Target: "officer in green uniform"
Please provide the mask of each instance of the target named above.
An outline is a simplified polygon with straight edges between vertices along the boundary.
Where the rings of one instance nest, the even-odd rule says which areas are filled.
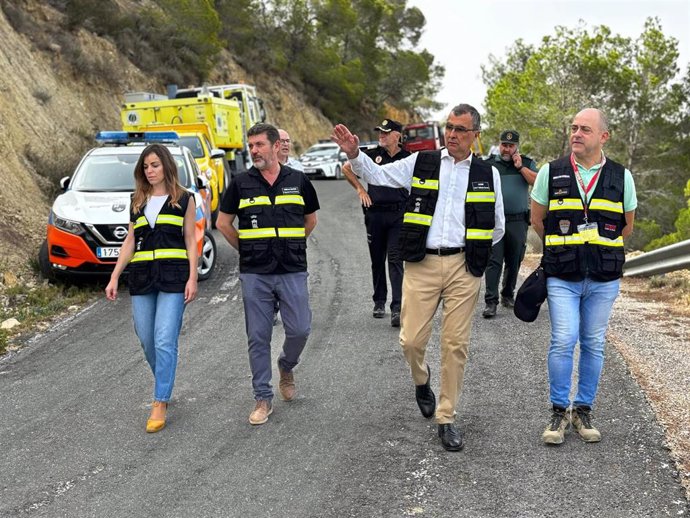
[[[505,216],[505,234],[501,240],[493,246],[491,258],[485,274],[485,300],[486,306],[482,314],[486,318],[491,318],[496,315],[499,298],[498,288],[504,264],[505,268],[501,292],[501,303],[506,307],[512,307],[514,303],[514,292],[521,262],[524,256],[529,220],[529,186],[534,184],[537,173],[536,163],[530,158],[518,152],[519,133],[513,130],[506,130],[500,134],[499,154],[491,156],[487,161],[498,170],[500,174]]]

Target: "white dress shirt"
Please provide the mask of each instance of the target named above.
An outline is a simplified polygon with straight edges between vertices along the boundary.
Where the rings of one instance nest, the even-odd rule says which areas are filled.
[[[457,163],[444,147],[441,152],[438,198],[429,231],[427,235],[426,247],[431,249],[465,247],[465,201],[468,184],[471,155]],[[414,169],[418,153],[414,153],[408,157],[382,166],[375,163],[364,153],[360,152],[355,159],[350,160],[354,172],[368,183],[392,187],[403,187],[410,191]],[[505,231],[505,219],[499,171],[492,166],[495,197],[495,225],[492,237],[493,245],[501,240]]]

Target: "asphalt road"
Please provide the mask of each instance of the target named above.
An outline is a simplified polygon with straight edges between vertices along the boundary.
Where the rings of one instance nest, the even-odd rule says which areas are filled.
[[[313,331],[296,374],[299,398],[289,404],[276,398],[268,424],[252,428],[247,419],[253,404],[235,251],[223,244],[214,277],[201,285],[199,298],[186,310],[177,377],[167,428],[156,435],[143,432],[152,393],[152,379],[133,331],[129,298],[124,292],[114,304],[101,299],[73,318],[35,338],[26,348],[0,360],[0,516],[103,517],[442,517],[645,517],[689,515],[690,510],[676,479],[662,431],[642,393],[613,347],[609,348],[595,418],[604,438],[600,444],[585,444],[572,432],[561,447],[547,447],[539,440],[549,414],[546,362],[548,319],[544,311],[535,324],[523,324],[503,309],[491,322],[480,318],[481,302],[476,309],[469,364],[456,420],[467,436],[465,450],[454,454],[442,450],[433,423],[422,418],[415,404],[413,387],[390,320],[373,320],[369,263],[362,216],[353,191],[344,181],[316,181],[321,204],[318,227],[308,242]],[[439,373],[438,329],[430,341],[428,355],[433,373]],[[281,344],[282,327],[275,327],[274,343]]]

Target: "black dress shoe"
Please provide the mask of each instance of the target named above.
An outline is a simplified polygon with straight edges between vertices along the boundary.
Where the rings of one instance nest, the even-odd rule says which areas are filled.
[[[515,302],[513,297],[506,296],[502,296],[501,299],[501,303],[504,307],[509,308],[513,308],[515,304]]]
[[[400,312],[398,311],[392,311],[391,316],[391,326],[394,327],[400,327]]]
[[[416,400],[422,414],[425,418],[429,418],[433,416],[436,408],[436,401],[435,396],[430,386],[430,368],[427,364],[428,374],[428,378],[426,383],[422,385],[416,385]]]
[[[482,315],[485,318],[491,318],[495,316],[497,312],[497,304],[492,302],[488,303],[487,303]]]
[[[385,315],[385,305],[382,303],[376,303],[373,310],[373,317],[376,318],[383,318]]]
[[[460,451],[464,445],[462,433],[455,428],[454,424],[450,423],[446,424],[438,424],[438,434],[441,439],[441,442],[444,449],[448,451]]]

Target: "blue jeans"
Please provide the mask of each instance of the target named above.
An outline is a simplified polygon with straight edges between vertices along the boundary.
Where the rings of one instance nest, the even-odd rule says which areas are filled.
[[[149,294],[132,296],[132,308],[135,331],[141,342],[144,353],[155,379],[154,400],[165,402],[169,401],[173,388],[177,363],[178,351],[178,341],[185,307],[184,300],[184,293],[153,292]]]
[[[565,409],[570,406],[570,395],[574,349],[579,340],[580,346],[579,374],[577,392],[573,405],[592,407],[596,394],[604,360],[605,335],[613,304],[619,292],[620,280],[598,282],[588,278],[582,281],[571,282],[550,276],[547,280],[549,314],[551,322],[551,340],[548,355],[548,367],[551,404]]]
[[[280,312],[285,333],[285,340],[278,360],[279,368],[290,373],[298,363],[310,333],[312,316],[309,304],[308,272],[301,272],[278,274],[263,274],[241,273],[240,277],[244,305],[249,357],[254,395],[256,400],[270,400],[274,397],[272,388],[271,343],[273,329],[274,301],[280,301]]]

